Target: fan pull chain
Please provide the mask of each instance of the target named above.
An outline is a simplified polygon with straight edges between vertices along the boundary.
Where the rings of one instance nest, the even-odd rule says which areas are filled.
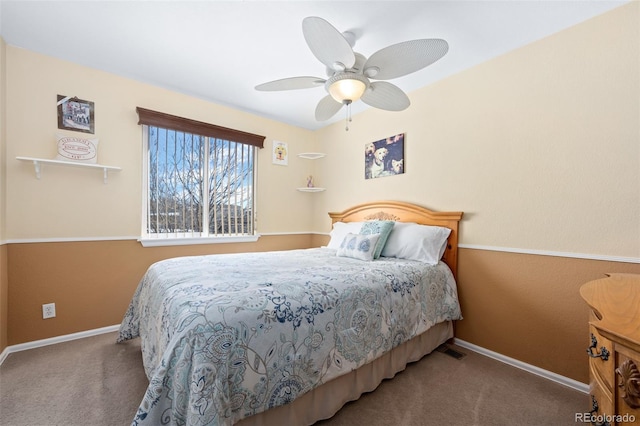
[[[345,130],[348,131],[349,131],[349,122],[353,121],[352,120],[351,111],[351,101],[347,100],[346,102],[345,100],[346,108],[346,125]]]

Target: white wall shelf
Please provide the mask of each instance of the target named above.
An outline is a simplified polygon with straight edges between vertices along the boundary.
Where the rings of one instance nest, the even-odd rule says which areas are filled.
[[[306,159],[314,160],[325,157],[326,155],[325,153],[313,152],[306,152],[304,153],[300,153],[299,152],[298,157]],[[321,192],[326,190],[326,188],[310,187],[304,187],[300,188],[297,188],[298,191],[305,192]]]
[[[77,167],[85,168],[102,169],[104,182],[106,185],[108,178],[108,172],[111,171],[118,172],[122,170],[120,167],[97,164],[83,163],[66,161],[46,159],[30,157],[19,157],[21,156],[15,158],[21,161],[32,162],[34,166],[37,180],[41,178],[41,165],[44,164]]]
[[[326,190],[326,188],[312,187],[300,187],[302,188],[297,188],[298,191],[305,192],[321,192]]]
[[[306,153],[302,153],[298,154],[298,157],[308,159],[315,159],[322,158],[326,156],[326,154],[322,153],[312,152],[308,152]]]

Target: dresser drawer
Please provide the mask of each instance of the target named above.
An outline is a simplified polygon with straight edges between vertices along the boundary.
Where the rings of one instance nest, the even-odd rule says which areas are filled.
[[[592,376],[590,384],[591,406],[591,414],[595,416],[608,416],[615,413],[611,393],[605,389],[602,382]]]
[[[590,358],[589,364],[592,374],[597,375],[606,388],[609,394],[613,394],[615,361],[612,342],[601,335],[595,327],[590,325],[590,345],[587,350]]]

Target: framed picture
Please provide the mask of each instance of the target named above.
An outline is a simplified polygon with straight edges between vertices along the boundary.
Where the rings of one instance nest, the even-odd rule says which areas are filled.
[[[273,164],[282,165],[288,165],[288,150],[287,143],[273,140],[273,144],[272,159]]]
[[[57,95],[57,106],[58,128],[60,129],[76,131],[94,134],[94,103],[89,101],[79,99],[75,97]]]
[[[404,134],[403,133],[365,144],[365,179],[369,179],[396,175],[404,173]]]

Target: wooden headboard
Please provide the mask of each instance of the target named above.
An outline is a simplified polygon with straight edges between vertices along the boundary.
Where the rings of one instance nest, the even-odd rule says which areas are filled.
[[[443,256],[443,260],[449,267],[457,279],[458,233],[459,223],[464,212],[435,212],[421,206],[409,203],[396,201],[379,201],[356,205],[342,212],[335,212],[329,213],[333,223],[338,222],[349,222],[371,220],[390,220],[402,222],[414,222],[419,224],[446,227],[451,229],[446,250]]]

